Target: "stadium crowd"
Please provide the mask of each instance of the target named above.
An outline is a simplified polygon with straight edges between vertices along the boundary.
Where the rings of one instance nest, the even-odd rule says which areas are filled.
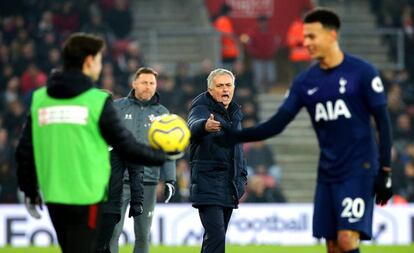
[[[17,187],[14,154],[17,142],[21,133],[33,90],[44,85],[51,70],[61,66],[60,45],[70,33],[80,31],[97,34],[103,37],[108,45],[105,50],[103,70],[99,83],[101,88],[111,92],[114,99],[124,96],[128,93],[134,73],[140,66],[146,66],[145,53],[141,50],[139,41],[131,37],[133,19],[128,0],[101,0],[97,1],[83,0],[61,1],[43,0],[31,1],[3,1],[0,5],[0,203],[17,203],[21,202]],[[378,24],[382,27],[396,27],[404,29],[406,41],[406,69],[397,71],[389,69],[382,70],[382,78],[387,90],[389,108],[393,125],[393,132],[395,143],[393,158],[393,173],[396,198],[404,202],[414,202],[414,68],[412,46],[414,42],[413,1],[393,1],[393,8],[387,8],[388,0],[372,1],[372,10],[378,17]],[[158,72],[158,92],[164,105],[173,113],[186,117],[192,99],[205,89],[207,75],[215,68],[210,59],[205,59],[196,73],[191,73],[188,62],[177,62],[175,72],[171,75],[164,71],[162,64],[152,65]],[[263,141],[244,145],[249,169],[249,186],[243,202],[283,202],[287,201],[278,185],[281,179],[280,170],[269,147]],[[245,117],[243,123],[244,127],[255,125],[258,120],[257,88],[253,85],[254,81],[250,66],[243,61],[234,61],[232,70],[236,77],[236,102],[241,104]],[[188,161],[185,157],[177,161],[177,183],[178,189],[173,202],[188,202],[190,174]],[[163,191],[160,186],[160,200]]]
[[[52,69],[61,67],[60,50],[61,44],[67,36],[73,32],[79,31],[97,34],[103,37],[107,44],[104,56],[103,71],[99,81],[100,88],[110,91],[115,99],[126,95],[129,91],[132,78],[138,68],[145,65],[145,55],[141,50],[139,42],[130,36],[132,19],[128,0],[104,1],[50,1],[17,1],[15,5],[5,4],[1,8],[0,25],[0,169],[0,203],[18,203],[22,201],[17,188],[14,153],[30,103],[32,92],[37,88],[45,85],[48,75]],[[173,76],[165,73],[161,64],[153,66],[159,72],[158,83],[158,91],[163,102],[170,111],[186,118],[190,101],[199,93],[204,90],[207,76],[214,67],[210,59],[205,59],[201,65],[201,69],[195,74],[189,73],[189,64],[185,62],[178,62]],[[254,124],[257,120],[257,103],[255,99],[255,90],[250,86],[252,82],[252,75],[243,62],[234,62],[233,71],[237,77],[237,101],[241,104],[244,111],[246,124]],[[179,189],[173,201],[180,202],[187,202],[189,194],[188,188],[190,171],[186,158],[177,161],[177,181]],[[275,189],[275,179],[270,181],[268,190]],[[75,6],[88,6],[80,10]]]

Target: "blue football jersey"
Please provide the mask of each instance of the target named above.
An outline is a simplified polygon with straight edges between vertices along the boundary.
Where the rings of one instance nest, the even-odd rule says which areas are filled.
[[[294,114],[298,113],[302,107],[306,107],[312,121],[313,127],[317,136],[320,148],[320,156],[318,168],[318,181],[335,181],[342,180],[351,176],[365,174],[376,174],[379,167],[378,148],[370,117],[372,108],[387,104],[383,86],[377,70],[370,64],[354,56],[346,54],[341,64],[331,69],[324,70],[320,68],[319,64],[315,64],[296,78],[283,104],[282,108]]]

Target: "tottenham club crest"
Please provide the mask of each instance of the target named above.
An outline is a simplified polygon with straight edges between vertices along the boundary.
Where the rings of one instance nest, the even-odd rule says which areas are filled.
[[[339,81],[339,86],[340,84],[339,91],[342,95],[343,94],[346,92],[346,88],[347,80],[345,78],[341,77]]]

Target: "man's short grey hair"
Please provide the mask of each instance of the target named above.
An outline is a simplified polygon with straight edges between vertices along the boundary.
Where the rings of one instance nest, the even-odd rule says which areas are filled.
[[[210,72],[209,76],[207,78],[207,84],[208,88],[211,88],[213,85],[213,80],[216,76],[225,75],[229,75],[232,79],[232,83],[234,86],[235,82],[235,78],[234,74],[230,71],[226,69],[220,68],[219,68]]]

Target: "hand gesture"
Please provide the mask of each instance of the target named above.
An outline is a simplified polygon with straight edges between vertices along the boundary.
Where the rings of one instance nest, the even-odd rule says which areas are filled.
[[[215,132],[219,132],[221,129],[221,124],[220,122],[215,120],[213,114],[210,114],[210,116],[207,120],[205,126],[205,130],[210,133]]]

